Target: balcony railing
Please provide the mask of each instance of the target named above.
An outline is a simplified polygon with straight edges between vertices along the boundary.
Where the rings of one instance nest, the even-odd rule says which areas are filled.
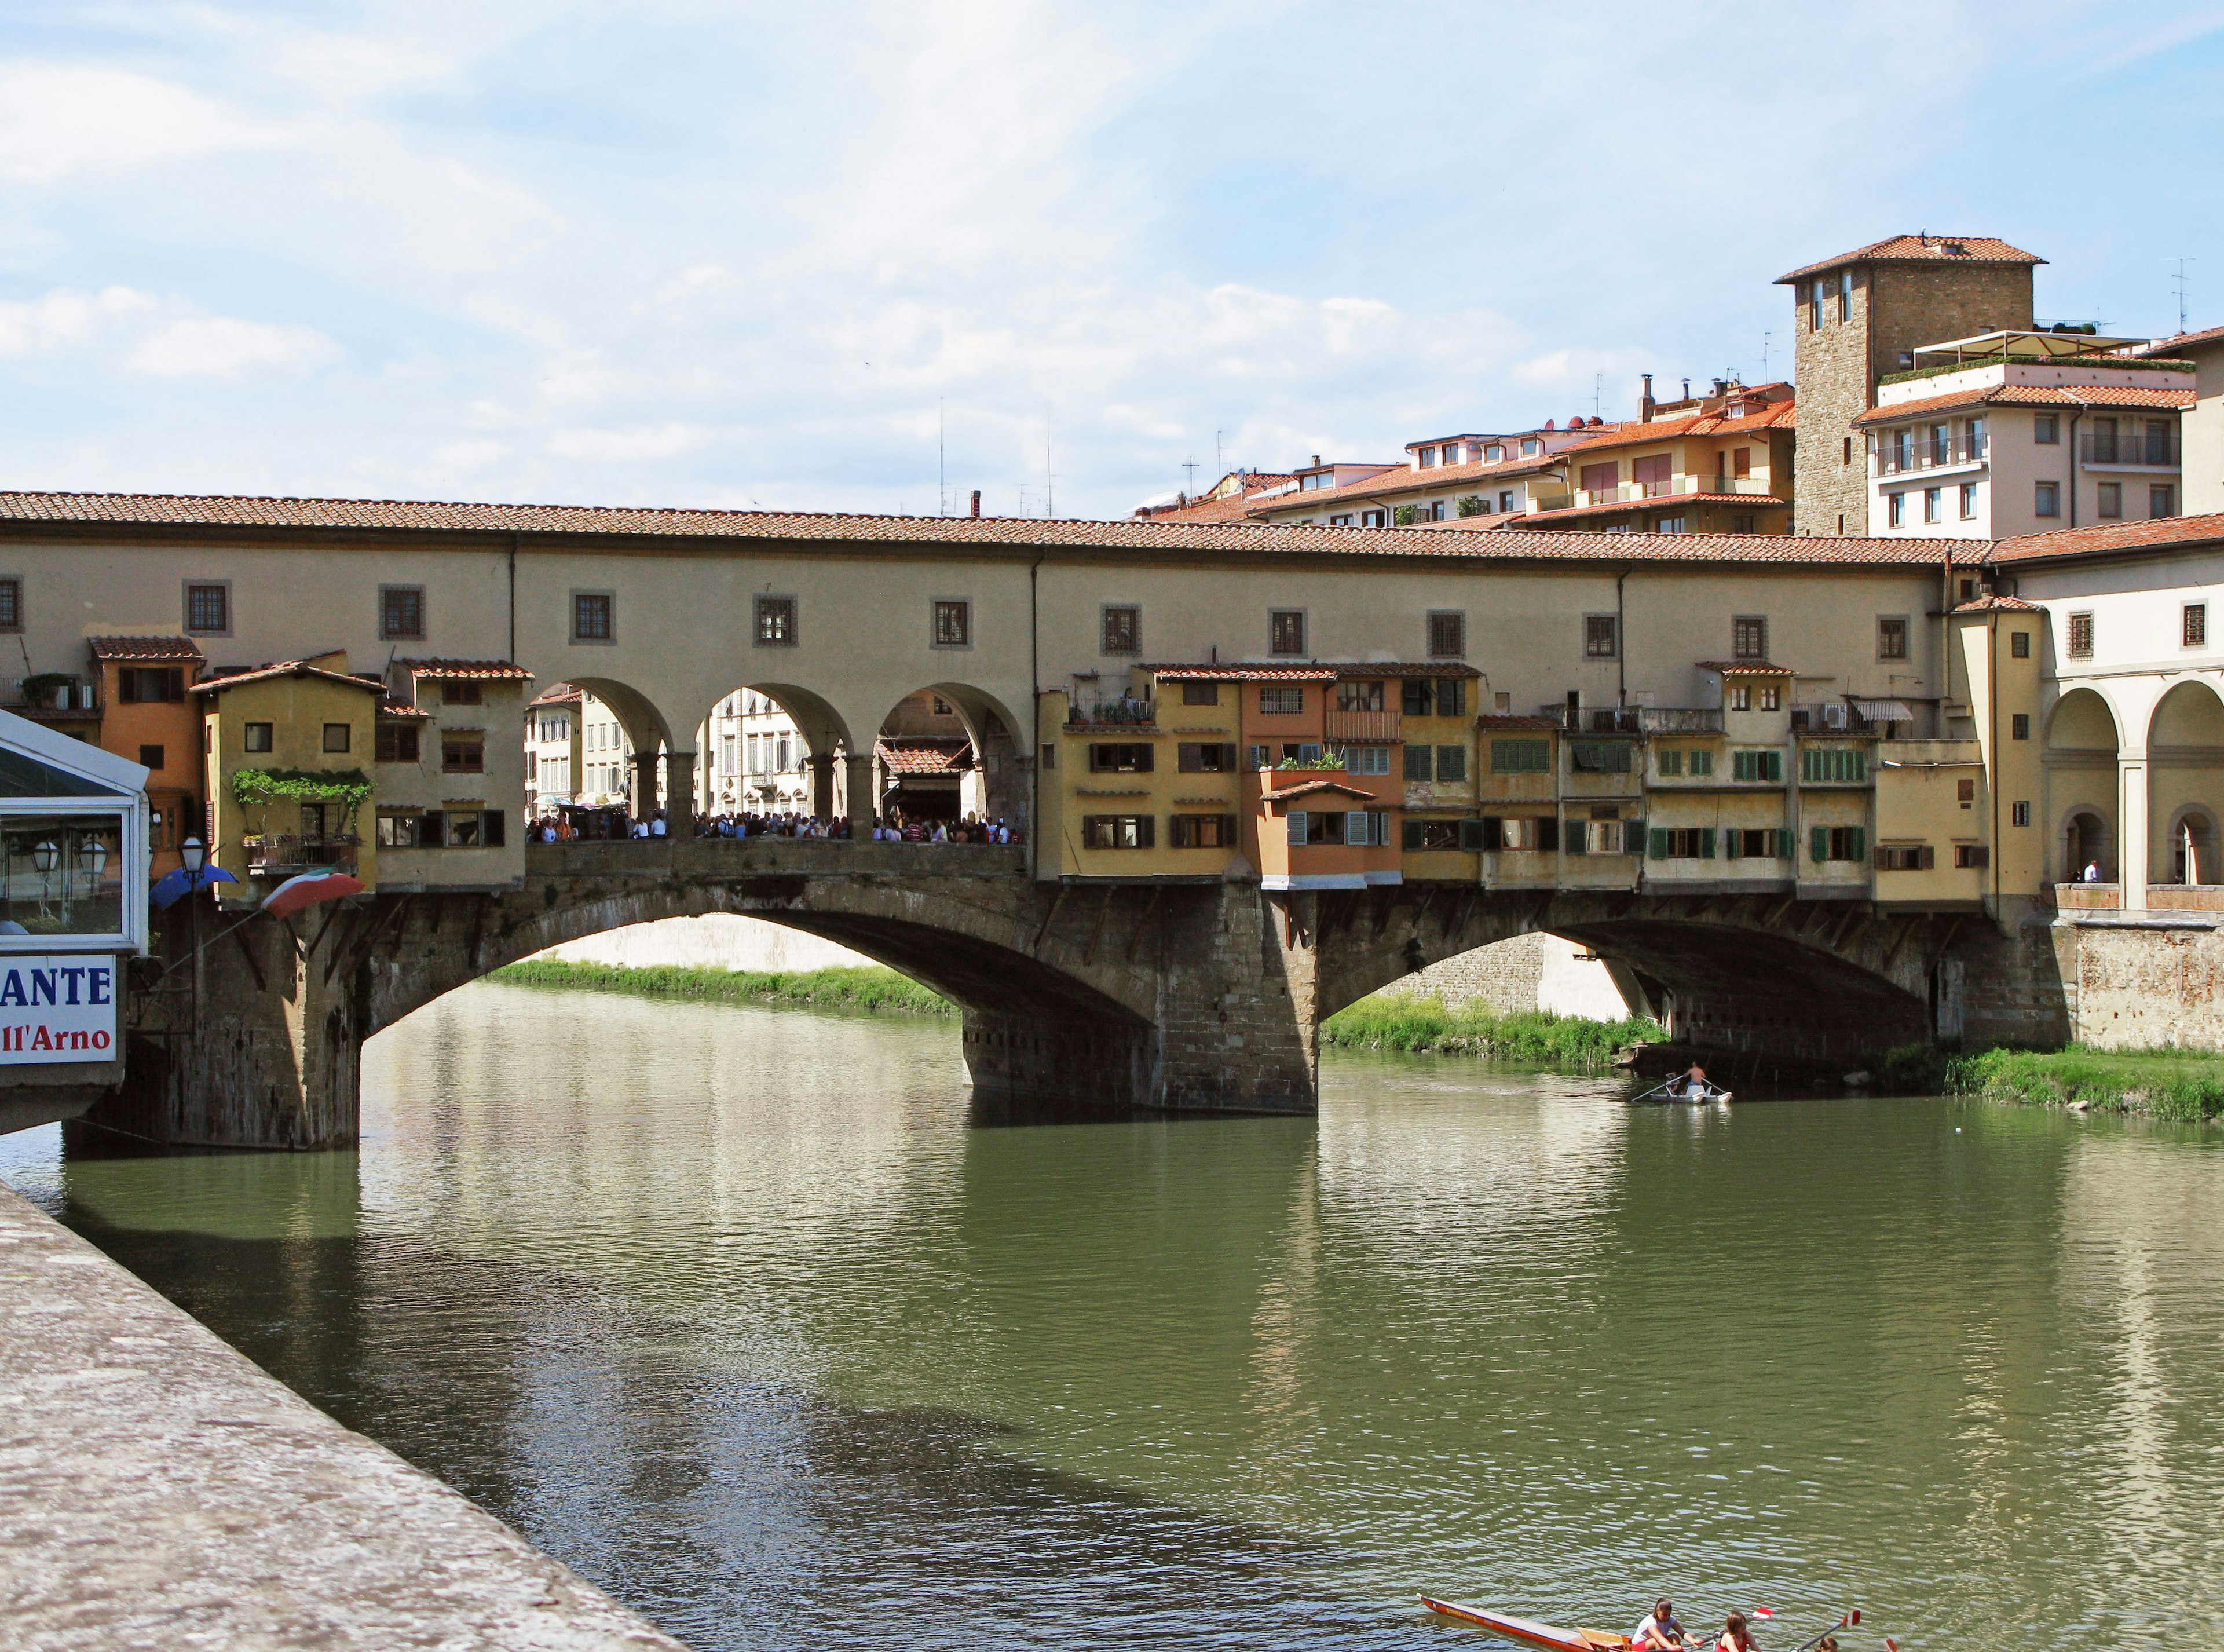
[[[1324,737],[1328,743],[1395,744],[1401,740],[1401,712],[1387,710],[1366,711],[1330,709],[1324,713]]]
[[[1639,708],[1640,725],[1643,731],[1653,734],[1689,734],[1719,733],[1723,731],[1723,713],[1717,708]]]
[[[260,877],[284,877],[315,870],[337,870],[351,873],[355,870],[360,839],[355,836],[307,838],[294,835],[276,835],[249,839],[246,844],[249,875]]]
[[[1988,437],[1982,433],[1974,438],[1954,436],[1940,439],[1927,436],[1905,443],[1880,441],[1877,453],[1877,474],[1887,476],[1985,461],[1988,452]]]
[[[1620,483],[1608,489],[1578,489],[1571,502],[1579,507],[1634,503],[1703,493],[1716,493],[1765,497],[1772,495],[1769,484],[1752,478],[1687,472],[1658,481]]]
[[[2176,431],[2082,433],[2079,438],[2079,459],[2085,465],[2177,469],[2181,464],[2181,444]]]
[[[1096,726],[1148,726],[1156,724],[1155,706],[1152,701],[1124,697],[1089,705],[1077,704],[1069,708],[1068,724]]]

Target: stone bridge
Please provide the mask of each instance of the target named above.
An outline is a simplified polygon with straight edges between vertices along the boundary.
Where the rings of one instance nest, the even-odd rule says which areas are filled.
[[[2058,1037],[2063,1003],[2046,927],[2010,934],[1976,916],[1880,914],[1867,903],[1732,895],[1697,896],[1510,890],[1425,883],[1291,895],[1220,880],[1075,883],[1037,881],[1019,849],[775,839],[671,839],[529,845],[523,887],[503,894],[381,894],[282,921],[257,915],[229,928],[204,913],[197,965],[192,930],[174,923],[135,991],[128,1087],[87,1116],[106,1128],[159,1142],[308,1149],[355,1141],[361,1042],[443,993],[559,942],[660,918],[721,912],[757,916],[841,943],[933,987],[962,1006],[964,1050],[976,1092],[990,1098],[1178,1111],[1306,1111],[1315,1104],[1319,1020],[1431,962],[1540,929],[1593,946],[1630,993],[1702,1048],[1833,1061],[1928,1037]]]

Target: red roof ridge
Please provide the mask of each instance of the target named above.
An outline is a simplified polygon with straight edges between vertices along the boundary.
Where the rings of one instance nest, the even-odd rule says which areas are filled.
[[[1924,231],[1918,234],[1892,236],[1848,252],[1797,268],[1775,279],[1772,284],[1785,284],[1802,277],[1854,263],[1885,262],[1906,263],[1949,262],[1964,259],[1975,263],[2006,263],[2038,265],[2049,261],[2018,248],[1997,237],[1943,235]]]

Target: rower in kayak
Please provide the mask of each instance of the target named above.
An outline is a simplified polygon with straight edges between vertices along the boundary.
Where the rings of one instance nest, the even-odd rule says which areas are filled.
[[[1685,1084],[1685,1094],[1694,1099],[1703,1098],[1710,1090],[1710,1084],[1703,1067],[1696,1060],[1684,1077]]]
[[[1674,1616],[1671,1601],[1665,1597],[1656,1601],[1652,1611],[1637,1626],[1631,1637],[1632,1652],[1680,1652],[1690,1644],[1682,1626]]]

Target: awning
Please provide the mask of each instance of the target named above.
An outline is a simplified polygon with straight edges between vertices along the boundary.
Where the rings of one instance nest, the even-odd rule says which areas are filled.
[[[1893,699],[1855,699],[1851,702],[1862,718],[1872,723],[1909,722],[1915,720],[1915,713],[1905,701]]]

